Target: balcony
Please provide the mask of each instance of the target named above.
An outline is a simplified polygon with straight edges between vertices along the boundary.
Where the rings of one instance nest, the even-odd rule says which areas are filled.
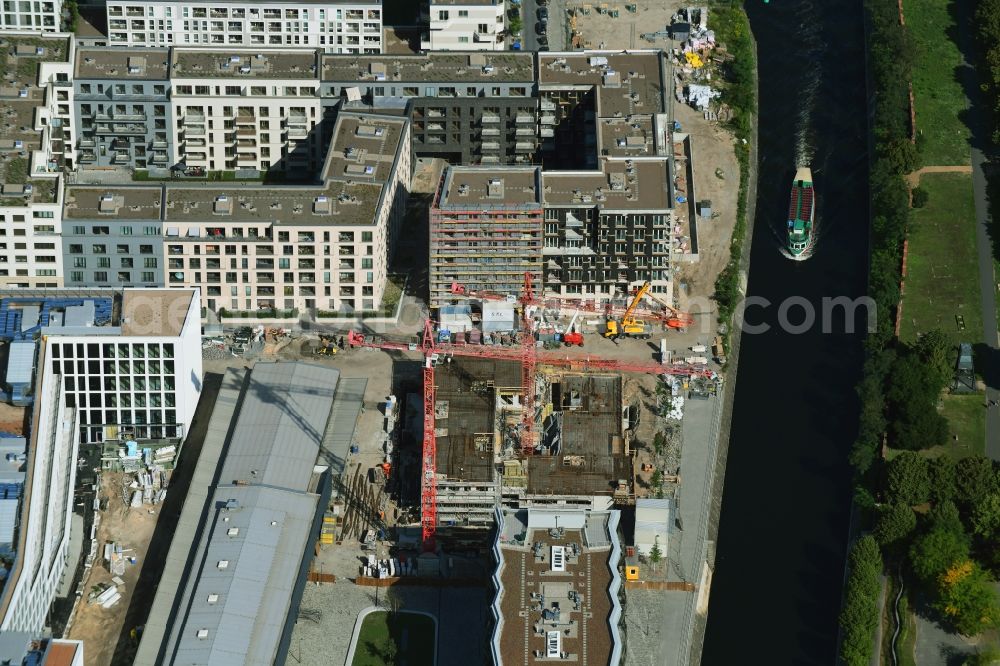
[[[495,127],[483,128],[481,133],[483,137],[500,137],[500,129]]]
[[[481,122],[484,124],[489,123],[494,124],[500,122],[500,118],[499,114],[491,113],[484,113],[481,118]]]
[[[146,125],[138,124],[113,124],[109,125],[101,126],[96,129],[96,135],[145,135],[147,131]]]
[[[535,123],[535,118],[533,114],[518,112],[515,117],[515,122],[519,124],[530,123],[532,124]]]

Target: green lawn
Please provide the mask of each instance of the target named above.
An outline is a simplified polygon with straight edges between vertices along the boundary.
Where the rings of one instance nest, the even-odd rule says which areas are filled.
[[[435,663],[434,646],[435,633],[433,620],[427,616],[403,612],[398,612],[391,615],[386,612],[374,612],[365,617],[360,631],[352,666],[384,666],[388,664],[404,664],[410,666],[418,666]]]
[[[957,30],[953,16],[958,0],[903,0],[906,24],[915,47],[913,75],[916,120],[923,165],[956,165],[970,163],[970,133],[966,124],[959,116],[967,109],[967,102],[958,74],[963,59],[958,47],[951,39]]]
[[[983,455],[985,451],[985,423],[986,409],[984,405],[984,396],[980,394],[944,396],[940,411],[949,421],[949,434],[952,438],[951,442],[943,448],[942,452],[948,454],[957,459],[975,455]],[[958,440],[953,439],[957,434]]]
[[[938,328],[950,336],[957,347],[959,342],[980,342],[982,337],[974,204],[971,176],[967,174],[923,174],[920,185],[930,194],[927,206],[913,211],[909,240],[900,337],[905,341],[912,341],[921,333]],[[957,317],[964,321],[964,329],[960,328]]]
[[[974,455],[985,455],[985,397],[980,393],[965,395],[943,395],[939,411],[948,421],[949,441],[945,444],[918,451],[920,455],[930,458],[947,455],[957,460]],[[887,459],[891,460],[902,452],[902,449],[889,448],[887,452]],[[958,440],[953,439],[958,434]]]

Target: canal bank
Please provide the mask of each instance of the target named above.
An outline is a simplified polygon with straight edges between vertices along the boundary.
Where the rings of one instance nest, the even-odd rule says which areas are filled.
[[[699,655],[693,640],[691,663],[718,664],[764,661],[768,663],[830,663],[834,658],[850,495],[846,454],[856,433],[858,405],[853,388],[859,375],[863,329],[848,330],[846,316],[834,314],[824,333],[819,324],[797,335],[780,329],[779,305],[792,297],[821,311],[823,298],[864,295],[867,269],[867,181],[864,46],[860,1],[751,4],[747,5],[758,53],[757,195],[749,256],[754,266],[747,284],[747,295],[767,299],[771,307],[750,309],[746,321],[769,326],[768,332],[739,336],[739,367],[726,391],[732,412],[728,445],[721,444],[717,473],[725,479],[719,520],[714,572],[703,652]],[[791,262],[780,255],[789,186],[796,163],[811,164],[817,182],[820,235],[816,254],[806,262]]]

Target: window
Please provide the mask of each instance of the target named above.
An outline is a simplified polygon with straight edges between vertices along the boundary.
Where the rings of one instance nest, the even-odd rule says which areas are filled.
[[[140,254],[153,254],[153,246],[151,245],[140,245]]]
[[[159,232],[159,227],[153,226],[146,226],[143,231],[144,235],[159,235],[160,231]]]
[[[133,258],[129,257],[122,257],[120,261],[121,268],[134,268],[134,262]]]
[[[144,268],[157,268],[157,260],[154,256],[150,258],[144,258]]]
[[[82,271],[71,271],[71,282],[83,282],[84,278],[84,275]]]
[[[467,36],[458,36],[457,40],[458,40],[459,43],[469,43],[471,39]]]
[[[445,10],[441,10],[443,11],[439,11],[439,20],[444,21],[450,20],[449,19],[449,11]]]
[[[487,33],[488,31],[488,24],[478,24],[477,31],[478,33],[483,34]]]
[[[120,231],[122,235],[132,235],[132,227],[130,226],[123,226]]]
[[[107,273],[103,271],[98,271],[94,273],[94,278],[95,282],[102,283],[107,282]]]
[[[459,18],[468,18],[469,14],[468,10],[458,10],[458,14]]]
[[[155,282],[155,276],[154,272],[150,271],[143,271],[142,274],[142,282],[146,283],[150,283]]]
[[[83,244],[71,244],[69,247],[69,254],[83,254]]]
[[[111,264],[111,260],[110,257],[99,257],[97,266],[101,268],[110,268]]]
[[[117,244],[117,254],[129,254],[130,249],[128,244]]]

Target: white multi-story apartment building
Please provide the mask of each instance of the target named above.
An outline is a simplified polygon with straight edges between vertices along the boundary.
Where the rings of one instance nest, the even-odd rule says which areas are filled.
[[[268,185],[233,183],[150,186],[75,186],[67,189],[67,215],[101,221],[102,225],[135,227],[141,220],[162,224],[166,286],[200,287],[207,308],[252,311],[266,309],[374,310],[379,307],[388,277],[388,263],[401,225],[412,172],[409,122],[405,117],[341,111],[334,126],[330,148],[316,185]]]
[[[380,305],[388,276],[388,263],[401,225],[412,172],[409,123],[404,117],[340,112],[319,185],[305,186],[209,188],[167,188],[164,208],[166,285],[200,286],[209,309],[253,310],[270,309],[374,310]]]
[[[49,371],[62,375],[67,406],[76,410],[81,442],[93,444],[109,439],[184,439],[190,425],[200,396],[202,380],[201,333],[201,300],[196,289],[153,289],[137,288],[122,290],[119,320],[97,321],[93,320],[94,306],[81,305],[79,310],[41,329],[47,344],[45,356]],[[107,298],[116,293],[109,290],[103,294]]]
[[[59,32],[61,28],[63,5],[63,0],[3,0],[0,16],[0,30]]]
[[[233,170],[238,169],[318,172],[323,162],[323,139],[316,130],[322,118],[319,94],[319,64],[317,51],[264,52],[174,49],[171,58],[171,101],[173,105],[173,141],[177,149],[177,160],[189,167],[202,167],[208,170]]]
[[[13,34],[4,36],[9,45],[8,66],[20,72],[23,65],[35,66],[31,75],[19,76],[14,86],[0,90],[0,103],[4,108],[4,122],[0,123],[0,266],[0,287],[13,286],[25,288],[61,286],[63,275],[59,236],[61,225],[62,195],[60,182],[64,165],[72,165],[72,111],[70,82],[73,42],[68,35],[39,37],[35,35]]]
[[[472,50],[503,51],[506,47],[504,39],[506,22],[504,0],[430,0],[429,11],[429,32],[425,34],[421,41],[421,48],[425,50]]]
[[[200,0],[173,1],[153,0],[111,0],[107,2],[108,40],[109,45],[140,46],[193,45],[262,48],[319,47],[330,53],[380,53],[382,49],[382,8],[380,0],[363,1],[349,0],[266,2],[247,1],[235,2]]]
[[[0,635],[10,632],[41,633],[50,607],[63,576],[68,574],[70,531],[79,437],[75,426],[76,410],[68,406],[60,372],[48,368],[43,351],[38,363],[41,369],[36,379],[36,398],[27,453],[25,480],[21,497],[20,518],[14,550],[14,562],[0,590]]]

